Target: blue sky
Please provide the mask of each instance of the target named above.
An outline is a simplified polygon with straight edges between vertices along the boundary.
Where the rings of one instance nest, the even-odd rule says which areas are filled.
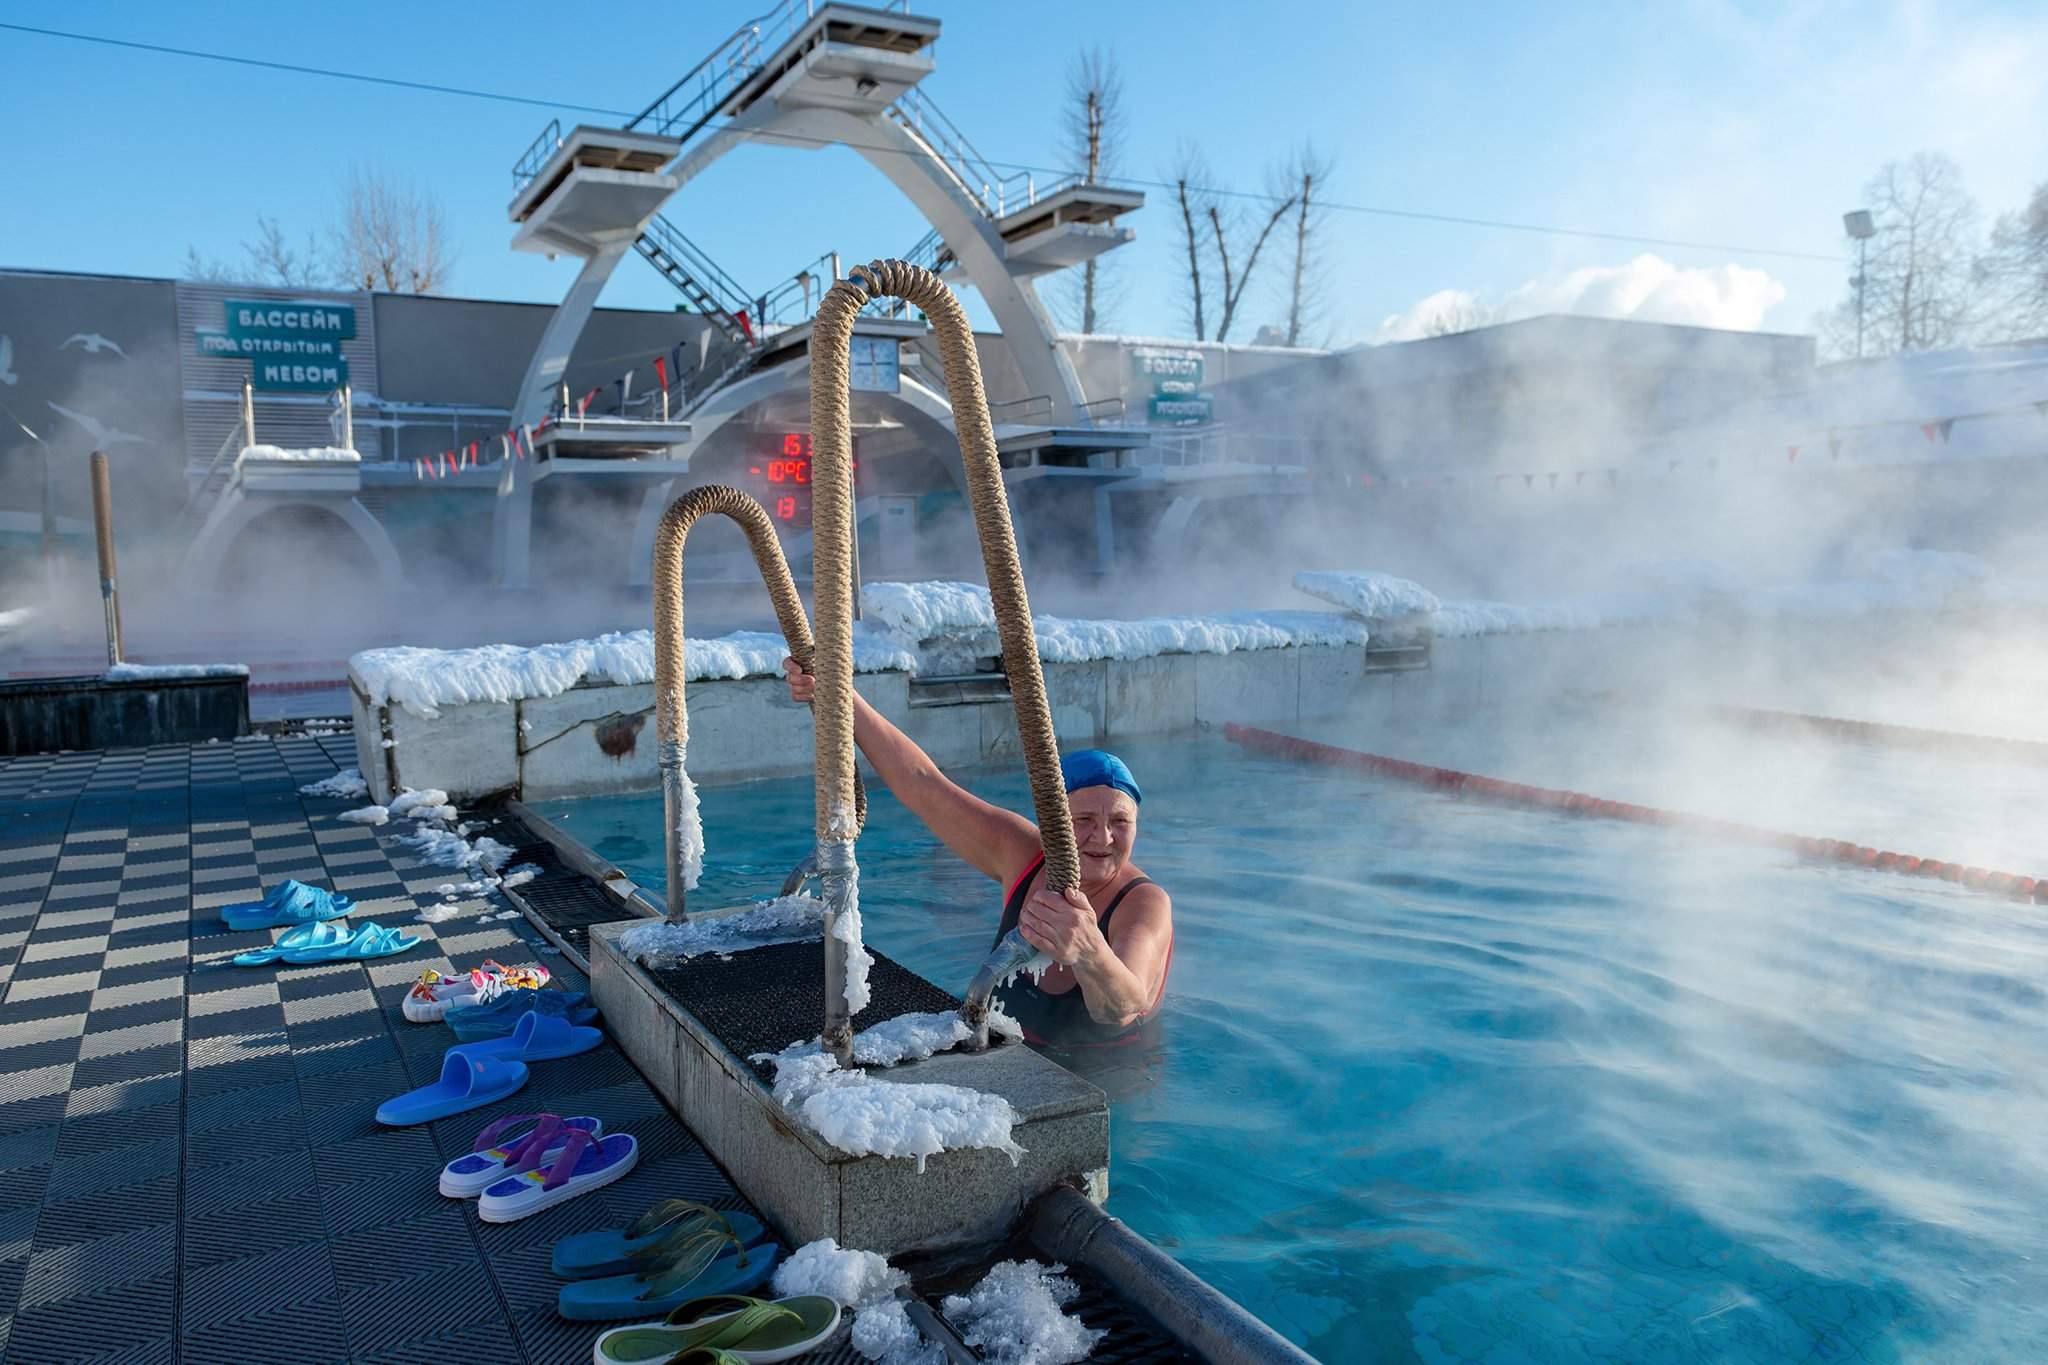
[[[992,160],[1055,164],[1064,70],[1080,46],[1099,43],[1122,63],[1130,128],[1124,170],[1157,179],[1183,140],[1199,145],[1220,183],[1252,190],[1304,135],[1337,159],[1332,193],[1346,203],[1713,243],[1750,250],[1642,245],[1336,212],[1329,221],[1327,337],[1342,342],[1392,334],[1382,324],[1444,290],[1529,311],[1575,307],[1798,332],[1844,289],[1841,263],[1757,255],[1762,248],[1827,255],[1841,251],[1839,217],[1881,161],[1929,148],[1954,155],[1989,219],[2048,176],[2048,10],[2037,3],[1410,5],[1177,3],[1171,6],[1040,0],[1028,6],[926,0],[946,27],[926,90]],[[550,116],[548,111],[208,63],[0,31],[0,119],[10,131],[10,191],[0,198],[0,266],[175,276],[189,247],[232,257],[262,212],[301,232],[329,214],[337,171],[353,161],[415,177],[440,195],[460,245],[451,293],[554,302],[574,267],[509,250],[509,167]],[[12,0],[7,21],[625,109],[640,108],[764,3],[436,6],[375,1],[336,6],[179,5]],[[710,169],[665,210],[736,277],[763,290],[828,249],[858,258],[901,251],[925,231],[916,214],[852,152],[750,148]],[[1114,320],[1122,331],[1182,334],[1172,206],[1157,193],[1116,258],[1125,300]],[[675,297],[652,271],[632,260],[613,279],[605,304],[667,308]],[[1235,341],[1281,313],[1255,283]]]

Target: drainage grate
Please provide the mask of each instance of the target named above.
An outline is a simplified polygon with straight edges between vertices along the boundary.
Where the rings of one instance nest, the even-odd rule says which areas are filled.
[[[1148,1365],[1187,1362],[1193,1365],[1197,1360],[1155,1324],[1150,1317],[1120,1298],[1106,1280],[1085,1267],[1069,1266],[1065,1272],[1081,1291],[1066,1307],[1069,1313],[1080,1318],[1087,1327],[1108,1332],[1091,1353],[1088,1359],[1098,1365]]]
[[[634,918],[581,872],[564,865],[554,845],[531,835],[519,820],[502,814],[490,817],[486,833],[514,845],[515,852],[505,865],[507,869],[527,863],[539,868],[541,875],[513,889],[510,893],[587,969],[589,927]]]
[[[699,957],[666,969],[652,970],[649,975],[740,1058],[778,1051],[792,1042],[817,1037],[823,1014],[823,942],[814,941],[761,946],[729,957]],[[960,1000],[878,952],[870,972],[871,1004],[854,1019],[856,1031],[909,1012],[945,1012],[959,1009]],[[754,1067],[763,1080],[772,1080],[773,1068],[757,1062]]]

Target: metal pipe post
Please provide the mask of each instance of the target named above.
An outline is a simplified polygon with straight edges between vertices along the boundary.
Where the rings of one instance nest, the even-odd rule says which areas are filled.
[[[352,386],[344,385],[341,390],[341,395],[343,426],[343,448],[354,451],[352,411]]]
[[[113,536],[108,458],[103,451],[93,451],[90,460],[90,475],[100,583],[105,619],[108,660],[110,666],[121,664],[123,655],[122,634],[116,585],[115,550]]]
[[[256,445],[256,384],[245,378],[242,382],[242,445],[251,446]]]

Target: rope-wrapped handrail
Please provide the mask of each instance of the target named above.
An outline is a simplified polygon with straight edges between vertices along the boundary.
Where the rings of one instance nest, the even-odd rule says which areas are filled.
[[[823,842],[852,765],[851,686],[851,565],[837,557],[850,553],[853,526],[850,483],[849,354],[854,315],[874,297],[899,297],[926,314],[938,344],[1014,706],[1045,858],[1046,884],[1055,894],[1079,888],[1079,856],[1060,768],[1058,749],[989,410],[971,328],[957,297],[933,272],[905,261],[891,259],[854,267],[826,293],[811,332],[815,584],[819,655],[819,834]],[[1036,954],[1014,930],[1003,941],[971,985],[963,1012],[983,1044],[990,996],[998,979]],[[828,1024],[835,993],[827,979]]]
[[[693,524],[708,514],[724,515],[737,523],[745,534],[791,656],[806,672],[813,667],[815,650],[811,629],[772,522],[760,503],[742,491],[721,484],[694,488],[671,502],[656,528],[652,561],[656,719],[665,812],[666,898],[670,923],[686,920],[686,889],[679,833],[687,792],[685,761],[688,737],[688,716],[685,698],[685,640],[682,566],[685,543]],[[865,794],[856,776],[851,797],[856,831],[865,820]],[[791,881],[801,885],[801,866]]]

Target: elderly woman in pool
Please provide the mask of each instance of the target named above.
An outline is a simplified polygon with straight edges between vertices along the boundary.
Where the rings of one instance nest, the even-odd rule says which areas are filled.
[[[1142,794],[1127,766],[1113,755],[1091,749],[1070,755],[1061,763],[1081,864],[1079,889],[1060,896],[1046,889],[1039,831],[1028,819],[978,798],[948,778],[918,745],[855,693],[855,741],[891,792],[958,856],[1008,889],[997,939],[1013,927],[1056,963],[1036,983],[1022,976],[998,993],[1006,1012],[1023,1024],[1030,1040],[1067,1047],[1120,1042],[1159,1007],[1171,961],[1173,936],[1171,901],[1131,860]],[[815,681],[791,660],[784,660],[792,697],[799,704],[811,701]]]

